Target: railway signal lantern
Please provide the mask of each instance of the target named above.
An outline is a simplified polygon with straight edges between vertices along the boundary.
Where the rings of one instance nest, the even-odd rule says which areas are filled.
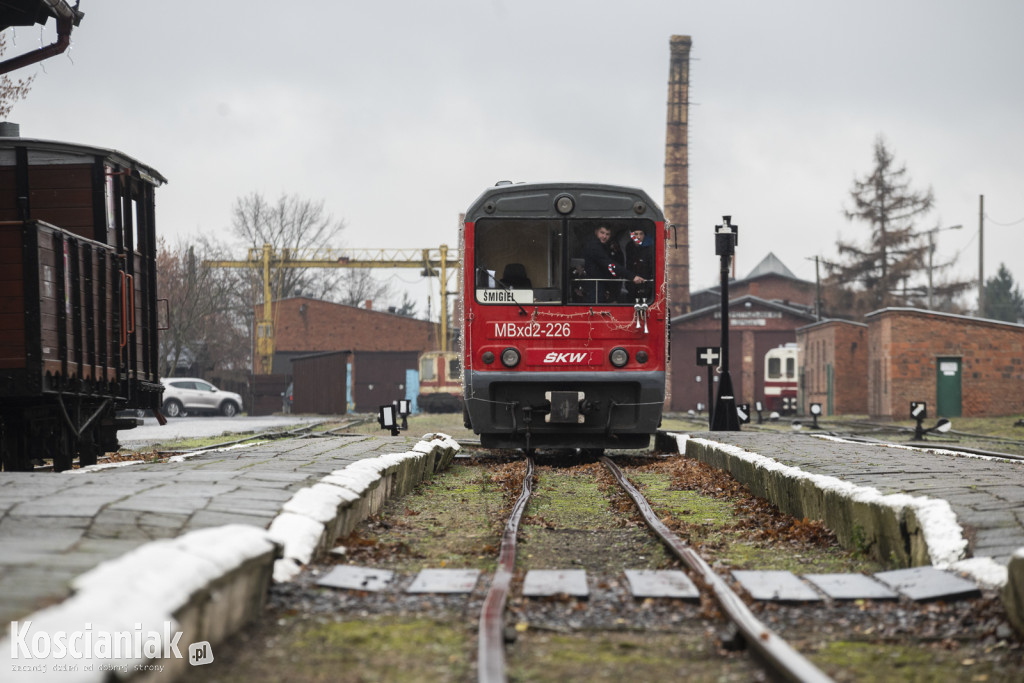
[[[737,405],[737,414],[740,424],[750,424],[750,405],[745,403]]]
[[[715,227],[715,243],[716,255],[720,257],[720,278],[722,339],[721,344],[721,374],[718,391],[718,396],[711,421],[711,431],[740,431],[740,425],[736,409],[736,402],[729,369],[729,317],[728,313],[729,303],[728,286],[730,265],[738,240],[738,226],[731,225],[731,216],[723,216],[723,224]]]
[[[915,431],[913,440],[924,440],[925,433],[934,432],[945,433],[951,429],[951,422],[945,418],[940,418],[937,422],[935,426],[927,429],[923,428],[923,420],[927,418],[927,402],[922,402],[912,401],[910,404],[910,417],[916,421]]]
[[[758,415],[758,424],[763,424],[763,403],[760,401],[755,401],[755,411]]]
[[[392,436],[399,436],[399,431],[397,424],[396,415],[397,411],[395,405],[383,405],[379,407],[378,421],[381,429],[385,429],[390,430]]]
[[[412,413],[411,405],[411,401],[407,399],[402,399],[398,401],[398,413],[402,419],[402,430],[408,430],[407,418]]]
[[[818,421],[818,417],[822,412],[822,407],[820,403],[810,403],[810,412],[812,416],[813,420],[812,428],[817,429],[819,428]]]
[[[713,381],[712,368],[718,365],[721,357],[721,349],[718,347],[696,347],[696,361],[698,366],[706,366],[708,369],[708,380],[707,384],[708,402],[709,407],[714,404],[713,389]],[[709,410],[709,428],[713,430],[713,410]],[[700,378],[698,375],[698,382]]]

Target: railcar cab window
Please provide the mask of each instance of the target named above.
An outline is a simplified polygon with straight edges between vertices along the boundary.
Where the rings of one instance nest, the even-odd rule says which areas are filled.
[[[776,380],[787,379],[792,380],[796,378],[796,359],[791,356],[785,358],[773,357],[768,358],[767,374],[769,380]],[[782,364],[785,360],[785,374],[783,374]]]
[[[478,303],[559,305],[570,304],[634,305],[637,299],[653,300],[657,285],[655,274],[654,222],[642,219],[598,220],[523,220],[482,218],[476,223],[475,242],[475,296]]]

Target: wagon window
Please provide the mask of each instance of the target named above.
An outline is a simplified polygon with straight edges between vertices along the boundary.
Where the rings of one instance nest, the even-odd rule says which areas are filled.
[[[420,377],[421,381],[426,380],[430,381],[436,379],[435,368],[435,361],[434,357],[423,357],[420,362]]]
[[[767,366],[768,379],[776,380],[781,378],[781,359],[774,357],[768,358],[768,368]]]
[[[482,219],[476,225],[475,242],[474,285],[476,300],[481,303],[512,304],[531,304],[537,302],[562,303],[562,237],[561,220],[540,220]]]
[[[459,358],[449,359],[448,366],[448,379],[453,380],[459,380],[461,376],[461,362]]]
[[[796,374],[795,364],[796,359],[791,356],[786,358],[786,377],[791,380],[796,378]]]
[[[655,224],[647,219],[629,219],[607,220],[586,219],[570,221],[568,252],[570,256],[571,301],[582,304],[613,304],[634,305],[638,299],[653,300],[658,284],[655,265]],[[636,280],[637,275],[642,281]]]

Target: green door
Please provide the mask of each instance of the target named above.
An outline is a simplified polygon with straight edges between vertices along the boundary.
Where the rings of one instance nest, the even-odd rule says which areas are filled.
[[[961,358],[939,357],[937,361],[937,382],[936,386],[937,402],[937,417],[961,417]]]

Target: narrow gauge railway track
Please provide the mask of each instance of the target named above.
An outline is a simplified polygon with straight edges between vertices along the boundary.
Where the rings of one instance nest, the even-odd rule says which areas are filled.
[[[679,538],[659,519],[643,496],[626,478],[617,465],[606,456],[601,461],[632,500],[646,523],[674,554],[696,573],[742,636],[747,645],[758,654],[771,675],[792,681],[831,681],[829,677],[758,620],[742,600],[711,568],[706,561]],[[507,682],[504,642],[504,609],[511,584],[515,564],[516,538],[522,515],[531,496],[534,462],[532,457],[527,459],[522,492],[514,505],[502,535],[498,563],[493,581],[484,601],[479,620],[478,662],[478,680],[482,683]]]
[[[928,440],[922,441],[909,439],[914,433],[914,428],[890,423],[879,423],[866,421],[842,422],[819,421],[819,429],[798,432],[809,436],[822,435],[880,445],[897,445],[903,447],[925,450],[943,450],[961,453],[1020,461],[1024,461],[1024,440],[998,436],[971,433],[952,430],[943,435],[956,437],[962,441],[1002,444],[1019,452],[1009,452],[971,446],[945,440]],[[780,431],[755,424],[750,424],[743,427],[744,431]],[[903,441],[881,438],[885,434],[908,436],[907,440]],[[701,420],[702,431],[706,431],[706,420]]]

